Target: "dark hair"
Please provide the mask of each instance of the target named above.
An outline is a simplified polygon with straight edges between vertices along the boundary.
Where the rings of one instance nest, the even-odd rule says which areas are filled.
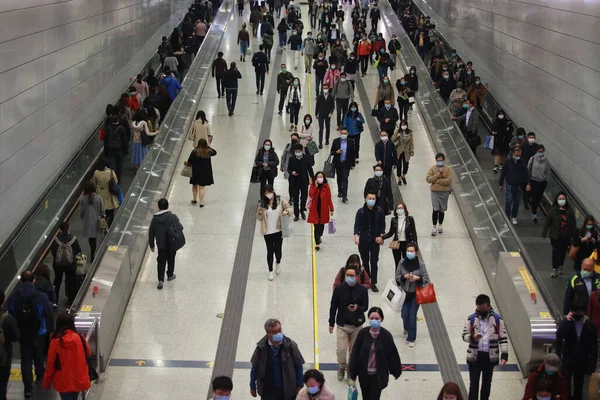
[[[142,83],[143,76],[140,74],[138,74],[136,78],[136,80],[138,83]]]
[[[540,144],[539,143],[537,150],[541,150],[540,149],[544,151],[546,150],[544,145]]]
[[[489,296],[485,294],[481,294],[477,296],[475,301],[476,305],[483,305],[488,304],[486,305],[491,305],[491,301]]]
[[[22,283],[26,283],[27,282],[32,283],[34,280],[34,276],[32,272],[30,271],[26,271],[24,272],[23,272],[20,279]]]
[[[260,51],[264,50],[264,45],[262,44],[259,45],[259,50],[262,50]]]
[[[345,268],[349,267],[352,264],[357,264],[358,266],[357,274],[359,272],[361,264],[361,260],[359,255],[357,254],[353,254],[349,256],[346,262]]]
[[[587,311],[587,301],[584,299],[579,298],[575,298],[572,303],[570,309],[570,311]]]
[[[527,135],[527,137],[531,136],[536,137],[536,134],[533,132],[528,132]]]
[[[505,111],[501,109],[497,111],[496,115],[499,116],[500,114],[505,115],[507,114],[504,112]]]
[[[75,322],[73,317],[71,314],[64,312],[58,314],[56,320],[55,325],[54,338],[59,340],[62,346],[62,340],[66,332],[66,331],[70,330],[77,333],[75,326]]]
[[[224,53],[221,51],[219,51],[217,55],[219,58],[223,57]]]
[[[311,378],[316,380],[321,386],[325,384],[325,378],[323,374],[319,370],[315,369],[310,369],[305,372],[303,376],[303,382],[306,384]]]
[[[357,118],[359,113],[358,108],[359,110],[357,102],[353,101],[348,105],[347,115],[349,115],[355,118]],[[356,107],[356,111],[354,113],[351,109],[353,106]]]
[[[140,110],[136,111],[132,119],[136,122],[139,123],[146,120],[147,118],[146,114],[142,109],[138,109]]]
[[[521,135],[524,136],[526,135],[526,132],[524,128],[520,127],[518,128],[517,129],[517,136]]]
[[[213,391],[220,390],[232,391],[233,389],[233,383],[231,378],[226,376],[219,376],[212,380],[212,389]]]
[[[101,170],[105,170],[108,166],[108,161],[106,157],[100,157],[97,163],[97,169],[103,171]]]
[[[230,64],[230,68],[232,69],[236,68],[236,64],[237,66],[236,62],[231,62]]]
[[[408,244],[407,242],[406,248],[408,249],[410,247],[414,247],[415,251],[419,252],[418,244],[415,242],[409,242]]]
[[[381,164],[377,164],[373,166],[373,170],[377,170],[375,169],[378,168],[378,167],[382,169],[383,171],[383,166]]]
[[[59,229],[64,233],[66,233],[70,228],[69,223],[67,221],[63,221],[60,225]]]
[[[584,236],[586,234],[587,230],[586,226],[588,223],[589,222],[591,223],[593,227],[592,229],[595,231],[596,231],[596,223],[595,218],[591,215],[587,215],[584,220],[579,232],[580,236]]]
[[[407,218],[409,214],[405,203],[403,202],[398,202],[395,207],[394,212],[394,216],[396,217],[398,216],[397,211],[398,206],[402,205],[404,210],[404,214]]]
[[[263,142],[263,150],[264,148],[264,144],[265,146],[267,142],[270,143],[271,147],[272,145],[271,150],[273,150],[273,143],[271,139],[265,139]]]
[[[163,211],[168,209],[169,207],[169,203],[167,199],[166,198],[162,198],[158,200],[158,204],[159,210]]]
[[[444,153],[440,153],[442,152],[438,153],[437,153],[435,157],[436,161],[438,158],[442,158],[440,159],[445,160],[445,156]]]
[[[310,120],[312,124],[313,118],[312,120],[312,115],[310,114],[306,114],[303,119],[304,120],[306,120],[307,116]]]
[[[293,145],[292,148],[293,151],[299,150],[303,151],[303,147],[302,144],[298,143],[297,143]]]
[[[171,70],[169,66],[164,66],[163,68],[163,72],[164,74],[168,74],[172,71]]]
[[[267,191],[272,193],[274,194],[273,201],[272,209],[274,210],[277,209],[277,196],[275,191],[273,187],[269,185],[265,185],[263,188],[261,195],[261,207],[267,209],[269,206],[269,199],[267,199],[265,194]]]
[[[93,204],[94,200],[94,193],[96,193],[96,188],[94,184],[90,181],[86,181],[83,185],[84,195],[88,195],[88,204]]]
[[[34,271],[34,276],[37,277],[43,277],[50,281],[50,270],[48,265],[43,263],[37,266]]]
[[[316,180],[318,175],[321,174],[323,178],[323,183],[321,184],[327,184],[327,178],[324,173],[323,171],[317,171],[314,175],[315,179],[313,181],[316,187],[318,184]]]
[[[290,135],[293,140],[294,136],[295,138],[299,139],[299,134],[295,132]]]
[[[113,115],[115,111],[115,109],[114,105],[110,104],[109,104],[106,106],[105,113],[108,117],[109,116]]]
[[[203,124],[208,123],[205,112],[203,110],[199,110],[196,115],[196,120],[201,119]]]
[[[558,205],[558,199],[561,195],[566,197],[565,198],[566,202],[564,207],[566,208],[570,208],[569,207],[568,197],[566,193],[562,191],[558,192],[553,203],[553,207],[557,207]]]
[[[149,68],[148,71],[148,76],[153,77],[155,74],[155,70],[153,68]]]
[[[464,399],[461,391],[459,386],[456,383],[452,382],[447,382],[442,388],[439,393],[437,400],[443,400],[444,396],[443,397],[444,393],[450,395],[456,396],[456,400],[462,400]]]
[[[382,309],[379,307],[371,307],[368,312],[367,315],[367,319],[373,312],[378,313],[382,321],[384,320],[384,315]]]

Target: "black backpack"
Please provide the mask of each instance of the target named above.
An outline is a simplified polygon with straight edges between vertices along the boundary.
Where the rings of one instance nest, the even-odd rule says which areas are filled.
[[[22,337],[31,338],[37,336],[41,326],[41,320],[38,314],[37,306],[34,300],[34,295],[27,297],[18,297],[18,301],[16,307],[16,319]]]
[[[183,231],[183,226],[179,223],[175,221],[175,217],[176,216],[172,215],[169,227],[167,233],[168,240],[168,244],[171,250],[176,251],[180,249],[184,246],[186,242],[185,237]]]
[[[120,125],[111,124],[106,131],[104,141],[105,139],[107,149],[112,150],[122,150],[122,146],[121,139],[119,132]]]

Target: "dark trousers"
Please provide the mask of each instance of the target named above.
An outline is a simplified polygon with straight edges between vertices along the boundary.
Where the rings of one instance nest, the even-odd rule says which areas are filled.
[[[61,400],[77,400],[79,397],[80,392],[62,392],[64,393],[59,393]]]
[[[508,218],[516,218],[518,215],[519,204],[522,190],[520,186],[506,184],[504,188],[505,194],[505,212]]]
[[[10,378],[11,367],[12,361],[11,359],[8,359],[6,365],[1,367],[0,368],[0,400],[7,400],[6,394],[7,394],[8,383]]]
[[[90,247],[90,258],[93,263],[94,257],[95,259],[95,254],[97,246],[97,238],[88,238],[88,242]]]
[[[220,96],[225,95],[225,89],[223,81],[223,75],[215,75],[216,85],[217,89],[218,97],[222,97]]]
[[[374,239],[370,239],[361,237],[359,243],[358,248],[362,261],[363,265],[371,279],[371,283],[377,284],[378,268],[378,260],[379,256],[380,246]]]
[[[226,90],[226,97],[227,107],[230,113],[233,113],[235,108],[235,107],[238,91],[237,87],[232,89],[228,88]]]
[[[158,249],[157,263],[158,267],[158,282],[164,282],[165,268],[167,265],[167,278],[171,277],[174,273],[176,252],[168,249]]]
[[[355,158],[358,159],[359,159],[360,147],[361,133],[357,133],[359,134],[348,136],[352,139],[353,139],[355,147]]]
[[[44,350],[45,336],[37,336],[34,338],[22,338],[19,340],[21,356],[21,367],[22,379],[25,392],[32,392],[33,381],[32,366],[33,365],[35,369],[36,380],[41,381],[45,373],[44,362]]]
[[[531,181],[531,189],[529,193],[528,192],[531,204],[531,208],[532,214],[537,214],[537,210],[540,205],[541,201],[543,195],[547,185],[546,181],[543,182]]]
[[[283,109],[287,95],[287,89],[286,91],[280,90],[279,94],[280,94],[278,109],[279,113],[283,111]]]
[[[301,184],[290,187],[291,192],[293,201],[294,213],[295,217],[298,217],[300,212],[305,210],[306,206],[307,197],[308,191],[307,185]]]
[[[109,168],[115,172],[118,181],[121,182],[121,177],[124,158],[124,155],[122,151],[109,150],[104,153],[107,158]]]
[[[261,190],[261,197],[265,185],[273,186],[274,179],[271,174],[271,170],[266,171],[264,169],[260,176]]]
[[[432,220],[433,226],[435,226],[439,223],[441,225],[443,224],[445,213],[440,211],[435,211],[435,209],[432,213]]]
[[[105,210],[106,220],[109,227],[110,227],[114,219],[114,217],[115,211],[118,209],[112,209],[110,210]]]
[[[268,61],[271,61],[271,58],[272,46],[265,46],[264,48],[266,56]]]
[[[340,164],[336,164],[335,167],[338,190],[342,197],[347,198],[348,190],[348,184],[350,169],[349,163],[345,162],[341,162]]]
[[[571,400],[583,400],[583,395],[585,376],[585,371],[583,370],[579,371],[575,370],[573,371],[565,371],[565,374],[569,383],[569,387],[571,388]]]
[[[310,17],[310,24],[312,29],[314,29],[316,27],[317,19],[317,15],[315,14],[311,14]]]
[[[408,171],[409,167],[409,163],[406,159],[405,153],[403,151],[399,156],[398,160],[397,169],[397,176],[400,177],[406,175]]]
[[[70,267],[65,267],[53,266],[54,272],[54,284],[56,295],[57,301],[58,303],[60,289],[62,282],[64,273],[65,279],[65,294],[67,298],[67,305],[71,305],[76,295],[77,290],[76,275],[76,268]]]
[[[363,75],[366,74],[369,63],[369,55],[360,55],[359,58],[361,69],[361,71]]]
[[[298,125],[298,121],[300,108],[300,104],[298,103],[289,103],[290,118],[290,122],[291,124],[296,126]]]
[[[400,120],[407,120],[408,118],[409,103],[408,102],[404,102],[402,103],[398,103],[398,107],[399,115]]]
[[[263,93],[264,90],[265,78],[266,73],[264,72],[260,73],[256,73],[256,90],[260,92],[261,93]]]
[[[328,142],[330,137],[330,124],[331,118],[327,115],[319,115],[318,119],[319,125],[319,144],[322,145],[323,143],[323,128],[325,128],[326,134],[326,142]]]
[[[381,396],[382,389],[377,375],[367,375],[359,377],[359,382],[361,390],[362,398],[364,400],[379,400]]]
[[[315,80],[316,82],[315,87],[316,97],[320,96],[322,84],[324,79],[324,75],[321,75],[315,74]]]
[[[395,272],[396,268],[400,262],[400,261],[406,257],[406,252],[407,242],[405,241],[401,241],[400,244],[400,248],[397,250],[392,250],[393,255],[395,263],[394,268]]]
[[[477,361],[468,364],[470,379],[470,384],[468,400],[489,400],[491,389],[491,385],[494,366],[490,361],[489,353],[482,352],[478,352]],[[480,394],[479,396],[479,388],[480,378],[482,382]]]
[[[340,128],[342,125],[343,118],[346,113],[347,113],[350,100],[349,98],[345,99],[338,99],[340,98],[336,99],[337,119],[337,124]]]
[[[570,240],[561,236],[557,239],[551,239],[552,253],[552,268],[558,268],[563,266],[566,257],[566,253],[570,244]]]
[[[272,234],[264,235],[264,239],[266,244],[267,252],[267,260],[269,271],[273,271],[273,256],[275,255],[276,262],[279,264],[281,262],[282,254],[282,245],[283,239],[281,231]]]
[[[262,400],[287,400],[284,393],[284,389],[282,388],[270,387],[272,388],[265,388],[265,393],[262,394],[261,399]]]
[[[321,238],[323,236],[325,224],[314,224],[314,236],[315,242],[317,245],[320,244]]]

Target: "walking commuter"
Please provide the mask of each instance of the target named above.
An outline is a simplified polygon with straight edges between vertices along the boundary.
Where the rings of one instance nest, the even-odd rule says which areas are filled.
[[[335,60],[330,59],[330,63],[329,70],[328,68],[323,79],[323,85],[327,85],[329,89],[333,89],[336,83],[339,81],[340,77],[340,71],[335,63]]]
[[[267,58],[269,62],[271,61],[271,57],[272,49],[274,44],[273,31],[272,26],[269,26],[267,30],[266,28],[262,34],[261,33],[262,39],[262,44],[264,48],[266,55]],[[269,25],[269,22],[264,22],[264,25]]]
[[[377,118],[380,124],[380,131],[386,132],[388,137],[392,136],[395,131],[396,124],[399,119],[398,111],[392,104],[391,100],[385,99],[383,106],[379,108],[378,114]]]
[[[585,314],[587,310],[587,305],[585,299],[576,299],[571,305],[569,309],[570,313],[559,323],[556,333],[556,344],[555,342],[556,353],[561,359],[561,370],[566,375],[568,383],[571,388],[570,398],[574,400],[581,400],[588,397],[584,395],[584,391],[588,386],[590,376],[595,372],[598,360],[598,352],[597,329],[592,322]]]
[[[384,319],[383,311],[378,307],[372,307],[367,314],[369,326],[361,329],[358,334],[354,343],[350,360],[348,375],[350,381],[353,385],[358,376],[363,400],[379,400],[382,392],[388,385],[390,373],[397,380],[402,373],[402,363],[391,332],[380,326]]]
[[[371,279],[371,291],[378,292],[377,284],[378,272],[378,263],[380,247],[383,243],[382,237],[385,235],[385,211],[376,205],[376,194],[370,193],[366,196],[364,206],[357,211],[354,224],[354,241],[357,246],[362,259],[362,263]]]
[[[543,362],[538,365],[538,367],[529,374],[527,382],[522,400],[537,400],[536,393],[540,384],[547,384],[552,399],[568,399],[570,396],[570,386],[566,376],[560,369],[561,363],[560,357],[554,353],[548,353]]]
[[[286,64],[281,64],[281,71],[277,77],[277,92],[279,95],[279,99],[278,114],[282,116],[284,104],[288,94],[288,90],[294,80],[294,76],[287,70]]]
[[[347,130],[349,138],[354,141],[355,151],[355,163],[359,163],[359,157],[361,134],[364,130],[365,120],[363,116],[358,110],[358,104],[354,101],[352,101],[349,106],[347,112],[344,116],[342,122],[342,128]]]
[[[397,38],[395,34],[392,34],[392,38],[388,44],[388,50],[392,60],[393,64],[393,65],[397,65],[397,56],[400,55],[401,51],[401,45]]]
[[[490,400],[491,386],[494,367],[498,365],[504,366],[508,360],[508,340],[504,322],[501,316],[492,309],[489,296],[481,294],[476,297],[476,311],[468,317],[464,327],[462,336],[463,340],[469,344],[467,352],[467,361],[470,377],[469,400]],[[481,381],[481,392],[480,389],[480,379]]]
[[[400,128],[392,137],[392,141],[396,147],[396,152],[398,156],[397,169],[397,177],[398,185],[407,184],[406,177],[409,167],[410,158],[414,155],[414,142],[412,132],[408,127],[408,124],[406,120],[400,120]]]
[[[109,119],[110,124],[106,126],[104,140],[104,154],[107,159],[109,168],[115,171],[118,181],[121,181],[121,176],[123,165],[124,155],[128,153],[128,142],[129,140],[127,132],[124,127],[120,125],[118,116],[111,115]]]
[[[169,203],[167,199],[163,198],[158,201],[158,212],[153,215],[148,233],[148,243],[151,251],[154,252],[158,248],[157,264],[158,282],[157,289],[162,289],[164,284],[165,268],[168,282],[176,279],[175,268],[176,250],[172,245],[169,231],[174,228],[180,232],[184,229],[178,217],[169,210]]]
[[[298,132],[298,122],[300,109],[302,108],[303,102],[302,91],[300,82],[299,78],[295,77],[293,81],[292,85],[288,91],[287,98],[287,103],[290,114],[290,126],[289,131]]]
[[[499,183],[499,189],[505,192],[505,212],[507,217],[510,218],[513,225],[518,225],[518,215],[520,198],[528,182],[528,177],[527,165],[521,157],[521,148],[515,148],[512,157],[505,162],[501,172]]]
[[[575,235],[571,247],[571,251],[575,251],[574,262],[574,271],[580,271],[582,262],[586,258],[590,258],[595,250],[597,253],[600,248],[599,234],[596,226],[596,222],[593,216],[590,215],[586,216],[582,225]]]
[[[538,150],[541,145],[536,142],[536,134],[533,132],[529,132],[527,135],[527,140],[522,142],[521,147],[523,153],[522,155],[527,164],[531,158],[536,155]]]
[[[412,108],[416,94],[418,91],[418,77],[416,74],[416,67],[411,65],[409,72],[405,75],[406,85],[410,90],[409,95],[409,112]]]
[[[5,400],[7,399],[7,391],[10,378],[13,356],[13,343],[18,342],[20,333],[17,322],[14,316],[9,313],[5,301],[5,294],[3,290],[0,290],[0,324],[4,337],[4,347],[5,357],[1,366],[0,364],[0,399]]]
[[[287,42],[290,46],[290,51],[292,51],[294,64],[294,69],[297,70],[298,68],[298,58],[302,51],[302,40],[301,36],[296,28],[293,29],[292,34],[289,38]]]
[[[378,23],[381,18],[381,13],[379,9],[376,4],[371,9],[369,15],[371,22],[372,29],[376,30],[377,28]]]
[[[303,387],[303,368],[304,360],[296,342],[284,335],[280,322],[275,319],[268,319],[264,325],[266,335],[257,343],[256,348],[251,358],[250,391],[252,397],[260,396],[264,400],[294,400]]]
[[[330,303],[329,318],[329,333],[332,334],[336,325],[336,351],[338,367],[337,377],[340,381],[344,379],[347,369],[348,359],[352,358],[352,349],[356,338],[365,321],[365,314],[369,306],[368,289],[356,281],[360,273],[355,265],[348,265],[345,269],[345,281],[334,289]]]
[[[142,110],[138,110],[134,115],[131,127],[132,137],[132,141],[131,164],[139,168],[145,157],[148,152],[148,147],[152,144],[154,137],[158,134],[158,130],[152,131],[149,128],[147,120],[147,115]]]
[[[372,45],[370,41],[364,32],[358,43],[357,48],[357,54],[359,58],[361,68],[362,78],[367,74],[367,70],[369,65],[369,60],[372,50]]]
[[[132,85],[136,90],[136,91],[141,97],[142,104],[143,102],[150,94],[150,90],[149,86],[147,82],[143,80],[143,76],[140,74],[138,74],[135,81],[134,81]]]
[[[57,303],[57,297],[55,288],[51,280],[50,273],[50,268],[45,264],[39,264],[34,270],[34,283],[36,290],[42,293],[46,294],[49,300],[53,305],[56,309]],[[49,329],[53,326],[53,318],[50,318],[46,324]]]
[[[21,284],[20,288],[13,291],[6,301],[8,312],[16,319],[19,332],[19,342],[21,362],[21,371],[25,398],[31,398],[33,387],[33,378],[32,369],[35,368],[36,383],[40,383],[45,372],[44,361],[45,337],[47,333],[46,320],[53,318],[53,307],[46,295],[37,291],[34,285],[34,277],[32,271],[26,271],[21,274],[20,280]]]
[[[295,400],[311,400],[315,399],[324,400],[335,400],[335,396],[325,385],[325,379],[323,373],[316,369],[312,369],[304,372],[303,380],[306,386],[300,390]]]
[[[462,105],[467,99],[466,91],[463,88],[463,83],[460,81],[456,81],[456,88],[451,93],[449,99],[449,104],[453,103],[458,101],[462,109]],[[501,124],[508,123],[508,121],[504,119],[504,115],[503,111],[499,110],[495,121],[499,121]],[[502,113],[503,118],[499,118],[499,113]],[[494,131],[492,126],[492,135],[495,135]],[[501,128],[501,133],[504,133],[502,129]],[[507,145],[510,138],[509,136],[507,143]],[[496,139],[500,139],[498,136]],[[500,128],[501,126],[497,127]],[[501,164],[501,159],[500,162]]]
[[[309,190],[308,197],[311,203],[307,205],[309,213],[307,222],[313,225],[313,233],[315,244],[315,250],[320,250],[320,245],[322,242],[322,238],[324,231],[325,224],[328,224],[334,212],[334,206],[332,200],[331,189],[323,172],[318,171],[315,176]]]
[[[505,111],[501,110],[498,110],[496,117],[492,124],[491,133],[494,139],[494,144],[491,153],[494,157],[494,173],[496,173],[502,166],[504,160],[509,152],[509,143],[512,138],[513,124],[506,119]]]
[[[354,91],[358,73],[359,69],[359,65],[356,56],[355,52],[351,52],[344,66],[344,71],[347,76],[347,80],[351,82],[353,91]]]
[[[308,142],[313,141],[314,129],[312,123],[312,117],[309,113],[304,116],[304,124],[301,125],[299,133],[300,143],[306,148]]]
[[[159,59],[160,57],[161,64],[164,64],[164,60],[165,60],[168,54],[168,52],[171,48],[171,46],[166,36],[163,36],[162,39],[161,43],[158,48],[157,52],[159,55]]]
[[[76,256],[81,253],[81,247],[76,237],[70,233],[70,227],[67,221],[61,223],[58,233],[51,245],[50,250],[53,257],[53,262],[55,297],[57,304],[59,297],[60,289],[64,274],[65,278],[65,294],[67,298],[66,309],[70,307],[77,293],[76,272],[77,265]]]
[[[377,88],[375,100],[374,104],[375,104],[380,112],[384,107],[385,102],[388,101],[391,106],[394,106],[395,100],[394,89],[390,83],[389,78],[390,77],[384,76],[380,82]],[[393,130],[392,132],[389,134],[393,134]]]
[[[406,81],[404,77],[397,80],[396,85],[398,92],[397,102],[399,110],[399,117],[404,120],[408,120],[408,113],[410,106],[410,89],[406,85]]]
[[[263,145],[257,152],[255,159],[255,165],[261,169],[259,178],[261,183],[261,192],[263,192],[266,185],[271,186],[272,188],[274,180],[278,173],[277,168],[279,164],[279,159],[276,153],[272,147],[272,142],[270,139],[266,139],[263,143]]]
[[[220,51],[217,55],[217,58],[213,61],[212,66],[212,77],[215,78],[218,96],[218,98],[225,96],[224,75],[227,70],[227,62],[223,57],[224,53]],[[238,36],[238,41],[239,43],[239,38],[242,34],[241,30]]]
[[[246,28],[248,27],[243,22],[242,27],[238,33],[237,43],[240,47],[240,61],[245,63],[245,59],[247,52],[247,50],[250,46],[250,35]],[[227,67],[225,64],[225,70]],[[253,25],[253,30],[255,29]],[[256,37],[256,34],[253,35]]]
[[[195,149],[191,151],[189,158],[184,164],[192,168],[192,175],[190,178],[190,183],[192,187],[193,200],[190,202],[193,204],[197,204],[197,198],[199,195],[200,204],[200,208],[204,208],[205,187],[214,184],[211,158],[217,154],[216,150],[211,148],[206,140],[202,138],[198,142],[198,144]]]
[[[447,382],[442,388],[438,395],[437,400],[464,400],[460,387],[456,383],[452,382]]]
[[[410,216],[405,203],[400,202],[396,205],[394,213],[391,221],[390,230],[383,236],[383,240],[393,237],[393,241],[390,245],[394,259],[394,266],[397,267],[401,260],[406,258],[407,245],[410,243],[417,243],[418,239],[414,218]]]
[[[229,111],[229,117],[233,116],[235,108],[239,85],[238,80],[242,79],[242,75],[237,68],[235,61],[230,64],[230,69],[226,71],[223,77],[223,83],[225,87],[226,91],[226,95],[227,107]]]
[[[279,48],[280,50],[284,50],[287,43],[287,32],[290,28],[290,27],[287,22],[285,17],[283,18],[282,18],[277,27],[279,40]]]
[[[256,94],[263,95],[265,80],[265,75],[269,73],[269,61],[266,54],[264,52],[264,45],[260,44],[258,52],[254,53],[252,60],[252,64],[255,68],[256,84]]]
[[[527,165],[529,180],[526,189],[526,193],[528,193],[530,201],[532,214],[532,218],[535,223],[538,221],[537,214],[538,207],[540,207],[543,195],[547,185],[547,179],[550,172],[550,164],[546,155],[545,154],[545,148],[543,145],[539,145],[535,154],[535,156],[530,158]]]
[[[341,129],[343,125],[343,119],[348,111],[350,101],[354,101],[354,95],[353,86],[351,82],[347,80],[347,75],[344,71],[340,75],[340,79],[335,83],[333,87],[332,94],[335,99],[337,114],[337,130]]]
[[[288,165],[290,160],[295,157],[294,146],[300,142],[298,133],[293,132],[290,136],[290,142],[286,144],[281,156],[279,167],[280,167],[280,172],[284,172],[284,177],[288,182],[288,193],[290,204],[294,203],[293,202],[293,197],[292,186],[289,181]],[[314,165],[314,161],[312,157],[311,158],[307,151],[304,147],[303,151],[304,155],[311,159],[311,166]]]
[[[444,232],[442,226],[444,219],[445,213],[447,209],[449,197],[451,191],[452,177],[452,172],[450,167],[445,162],[445,155],[439,152],[436,156],[436,165],[432,166],[427,173],[426,180],[430,185],[431,197],[433,210],[432,215],[432,220],[433,228],[430,236],[435,236]]]
[[[419,307],[416,298],[416,288],[429,285],[429,278],[424,261],[418,255],[419,250],[416,243],[412,242],[406,245],[406,257],[397,264],[396,273],[396,281],[399,287],[406,293],[406,297],[402,307],[401,315],[404,329],[403,335],[407,337],[407,342],[409,347],[414,347],[415,345],[417,330],[417,314]]]
[[[160,82],[160,84],[165,86],[171,102],[175,99],[177,95],[182,88],[182,87],[175,76],[173,71],[167,66],[163,67],[163,72],[164,78]],[[167,114],[162,114],[165,115]]]
[[[88,238],[88,242],[90,247],[90,258],[92,262],[94,261],[97,243],[97,237],[103,233],[104,228],[100,221],[106,218],[103,197],[96,193],[96,186],[90,181],[86,181],[83,186],[83,195],[79,202],[80,218],[83,220],[82,235],[80,236]]]
[[[164,68],[168,67],[170,71],[174,74],[176,74],[178,70],[179,64],[179,62],[173,50],[170,50],[167,55],[166,59],[164,61]],[[136,111],[135,107],[130,107],[135,111]],[[181,79],[180,75],[178,78]]]
[[[206,140],[210,145],[212,138],[211,130],[209,122],[206,117],[206,113],[202,110],[199,110],[196,115],[196,118],[192,125],[192,129],[188,138],[194,142],[194,148],[198,147],[198,142],[202,139]]]
[[[374,177],[368,179],[366,182],[363,195],[366,199],[367,193],[375,193],[377,198],[376,205],[382,209],[387,215],[392,212],[393,202],[393,195],[391,185],[389,178],[385,176],[384,171],[382,166],[380,164],[373,166],[374,173]]]
[[[450,71],[446,70],[442,72],[442,77],[436,84],[437,90],[442,98],[446,103],[449,101],[451,93],[456,89],[456,82],[452,76],[450,75]]]
[[[252,35],[255,39],[257,36],[259,26],[262,21],[262,16],[261,12],[260,7],[253,7],[250,14],[249,19],[250,26],[252,27]],[[245,27],[245,24],[243,24],[243,27]]]
[[[478,128],[479,114],[478,110],[475,106],[475,102],[468,98],[463,107],[467,109],[467,112],[458,117],[451,116],[451,119],[458,122],[457,123],[462,130],[466,140],[474,155],[476,155],[476,149],[481,144],[481,140],[478,134]]]
[[[392,173],[392,169],[396,167],[398,158],[395,145],[389,141],[388,132],[384,131],[380,131],[380,140],[376,143],[375,148],[375,157],[378,165],[382,167],[384,175],[388,180],[391,179]],[[388,209],[383,209],[386,211]]]
[[[211,400],[228,400],[231,398],[231,394],[233,389],[233,383],[231,378],[226,376],[219,376],[212,380],[212,396]],[[242,2],[242,8],[243,6],[243,0]]]
[[[347,260],[345,266],[340,269],[334,280],[333,291],[338,286],[345,282],[346,270],[348,267],[352,267],[356,269],[358,273],[356,277],[356,282],[362,285],[367,289],[371,289],[371,281],[369,276],[367,273],[365,268],[363,268],[359,254],[352,254]]]
[[[274,278],[273,269],[273,259],[275,255],[276,266],[275,272],[278,276],[281,272],[282,247],[283,239],[281,227],[282,223],[282,216],[290,215],[292,212],[292,208],[286,200],[276,194],[271,185],[265,185],[261,190],[261,200],[256,215],[257,220],[261,222],[261,227],[260,231],[264,238],[267,250],[267,262],[269,270],[268,278],[271,282]]]
[[[572,305],[575,301],[580,300],[584,301],[586,306],[592,293],[600,289],[600,275],[594,269],[594,260],[590,258],[586,258],[582,262],[580,271],[578,271],[570,278],[566,287],[563,304],[563,311],[564,315],[568,315]]]
[[[78,400],[81,392],[86,392],[91,386],[89,371],[87,360],[92,354],[90,346],[85,337],[77,331],[74,318],[71,314],[65,313],[60,313],[57,318],[56,324],[56,328],[53,335],[48,352],[47,365],[43,379],[42,386],[48,391],[51,386],[59,393],[61,400]]]
[[[95,185],[97,193],[102,197],[104,202],[106,219],[108,226],[112,224],[115,212],[120,206],[119,201],[116,194],[111,193],[111,180],[115,184],[119,183],[115,172],[108,167],[108,163],[105,158],[101,158],[98,164],[98,168],[94,173],[90,181]]]
[[[323,129],[325,128],[326,133],[325,140],[325,145],[329,145],[330,133],[330,127],[331,117],[334,111],[335,105],[334,96],[329,93],[329,86],[324,83],[322,87],[322,93],[317,98],[315,109],[315,117],[318,118],[319,126],[319,148],[323,149]]]
[[[313,59],[317,54],[318,56],[316,43],[312,35],[312,32],[309,31],[306,38],[304,40],[302,46],[302,52],[301,54],[304,58],[304,64],[305,74],[310,74],[313,63]]]
[[[330,155],[334,155],[333,162],[335,169],[337,181],[338,191],[337,197],[342,199],[345,204],[348,200],[348,183],[350,171],[355,168],[355,148],[354,141],[348,138],[348,130],[344,128],[340,131],[340,137],[333,140],[332,146],[330,151]]]
[[[317,56],[313,64],[313,68],[315,71],[315,92],[317,97],[320,96],[323,82],[326,73],[329,67],[328,63],[325,59],[323,52],[320,52]]]
[[[287,171],[289,175],[289,180],[290,190],[292,195],[294,208],[294,221],[298,221],[301,214],[303,220],[307,219],[305,213],[309,183],[309,179],[312,180],[314,176],[310,157],[306,157],[303,147],[300,143],[296,143],[291,147],[295,155],[288,160]]]
[[[562,273],[562,269],[566,256],[566,254],[577,231],[576,218],[575,213],[567,201],[566,193],[560,192],[556,197],[551,209],[548,213],[542,232],[542,238],[550,237],[552,248],[552,271],[551,276],[553,278]]]

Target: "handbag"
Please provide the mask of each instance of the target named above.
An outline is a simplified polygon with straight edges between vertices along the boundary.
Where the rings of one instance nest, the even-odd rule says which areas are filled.
[[[333,159],[334,155],[330,155],[324,163],[323,172],[326,178],[330,178],[331,179],[335,178],[335,168],[333,163]]]
[[[114,178],[114,173],[111,169],[110,172],[109,186],[108,188],[110,194],[117,195],[120,190],[116,181]]]
[[[76,276],[84,276],[85,274],[85,266],[87,263],[87,257],[85,254],[81,253],[76,256]]]
[[[491,135],[488,135],[486,138],[484,148],[489,150],[493,150],[494,148],[495,137]]]
[[[405,300],[406,296],[406,292],[398,286],[393,278],[388,280],[388,281],[382,295],[384,301],[393,311],[397,312],[401,312],[403,304]]]
[[[335,219],[332,218],[328,223],[328,234],[335,234],[336,232],[336,226]]]
[[[380,61],[379,58],[378,61],[377,59],[373,65],[374,68],[377,69],[379,65]]]
[[[208,143],[209,145],[212,144],[214,137],[213,135],[208,135]]]
[[[377,117],[379,113],[379,111],[377,107],[376,107],[371,110],[371,116],[373,117]]]
[[[425,286],[416,286],[415,291],[416,301],[419,305],[435,303],[437,302],[436,295],[433,283],[431,283]]]
[[[181,176],[188,177],[186,178],[191,178],[192,176],[192,167],[185,164],[181,172]]]
[[[414,96],[410,96],[408,99],[409,104],[414,104],[415,102],[415,98]]]
[[[262,173],[262,167],[258,166],[253,166],[251,174],[250,182],[253,183],[259,183],[260,181],[260,177]]]
[[[103,231],[107,231],[109,228],[105,217],[100,217],[97,222],[97,224],[98,230]]]
[[[288,238],[292,235],[293,231],[293,226],[290,219],[289,215],[282,215],[281,218],[281,225],[282,237],[284,238]]]
[[[319,153],[318,145],[313,141],[312,140],[307,143],[306,148],[308,152],[311,156],[313,156],[318,153]]]
[[[84,356],[88,367],[88,374],[90,381],[97,381],[99,377],[99,376],[96,370],[90,363],[90,361],[86,353],[85,339],[84,339],[83,335],[79,334],[81,341],[83,349]]]
[[[349,385],[348,387],[347,400],[358,400],[358,392],[356,386],[352,385]]]
[[[570,259],[574,260],[576,259],[579,248],[579,246],[574,246],[572,245],[569,250],[569,251],[568,255]]]
[[[400,248],[400,241],[394,240],[392,240],[389,245],[389,248],[393,250],[399,250]]]
[[[252,54],[251,49],[249,48],[247,48],[246,53],[247,56],[251,56]]]

